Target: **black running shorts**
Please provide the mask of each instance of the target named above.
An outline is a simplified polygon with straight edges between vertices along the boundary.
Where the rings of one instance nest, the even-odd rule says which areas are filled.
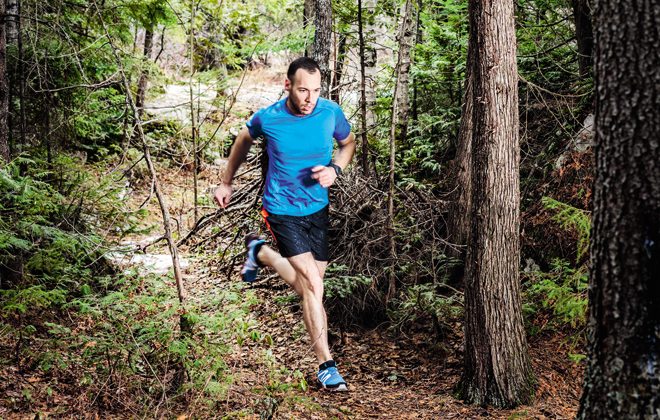
[[[261,212],[264,218],[265,222],[273,237],[281,255],[287,258],[306,253],[311,251],[316,261],[328,261],[328,241],[327,237],[329,221],[328,212],[328,205],[319,211],[307,216],[291,216],[270,214],[263,208]]]

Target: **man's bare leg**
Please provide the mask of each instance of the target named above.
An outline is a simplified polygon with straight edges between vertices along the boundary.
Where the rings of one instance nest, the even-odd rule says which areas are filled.
[[[307,330],[311,338],[314,351],[320,364],[331,359],[327,336],[327,317],[323,305],[323,277],[328,262],[315,261],[312,253],[306,253],[289,258],[285,258],[268,246],[264,245],[260,250],[257,257],[262,264],[272,267],[285,282],[290,285],[302,299],[303,318]]]

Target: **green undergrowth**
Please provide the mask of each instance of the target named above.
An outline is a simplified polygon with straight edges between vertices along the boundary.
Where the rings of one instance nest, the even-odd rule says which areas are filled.
[[[201,410],[213,409],[216,403],[223,400],[233,380],[232,372],[225,362],[225,356],[241,343],[255,339],[254,322],[249,317],[249,307],[255,303],[254,295],[236,289],[223,290],[199,305],[188,304],[185,309],[179,304],[173,279],[156,275],[138,276],[133,272],[120,275],[100,277],[95,285],[97,290],[75,297],[57,295],[55,299],[49,294],[31,291],[32,303],[39,302],[38,307],[33,304],[17,319],[9,301],[9,294],[3,294],[0,320],[7,347],[3,346],[2,365],[17,364],[32,375],[44,377],[49,389],[64,393],[77,389],[89,410],[150,414],[160,402],[169,410],[196,402]],[[189,333],[182,333],[179,327],[182,315],[192,327]],[[10,401],[16,409],[30,409],[29,401]],[[16,349],[17,353],[11,354],[10,348]],[[74,407],[62,407],[64,411]]]
[[[548,270],[537,269],[523,275],[525,301],[523,309],[528,321],[528,329],[531,334],[538,334],[545,330],[554,331],[565,331],[573,347],[583,345],[588,303],[588,269],[587,260],[591,220],[588,212],[545,196],[542,200],[543,205],[552,215],[552,220],[564,229],[577,234],[575,245],[577,249],[576,260],[572,262],[562,258],[553,259]],[[568,354],[572,361],[579,361],[583,359],[580,354]]]
[[[189,300],[183,308],[178,299],[172,275],[141,275],[134,271],[119,271],[105,257],[114,242],[107,235],[110,231],[117,239],[128,233],[138,233],[139,214],[124,210],[121,179],[111,176],[93,177],[94,170],[85,170],[71,158],[59,156],[49,163],[33,159],[18,159],[0,170],[0,329],[0,405],[15,413],[47,412],[57,416],[75,416],[92,413],[113,413],[130,417],[157,416],[158,412],[196,411],[199,415],[214,412],[225,398],[236,376],[226,361],[229,354],[247,343],[269,341],[257,329],[248,309],[257,302],[254,294],[237,286],[216,290],[199,301]]]

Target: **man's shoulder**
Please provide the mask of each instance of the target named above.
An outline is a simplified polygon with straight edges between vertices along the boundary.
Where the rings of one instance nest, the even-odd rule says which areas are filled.
[[[275,102],[268,106],[259,109],[255,114],[255,115],[264,116],[271,116],[281,114],[283,111],[282,106],[284,99],[283,100],[279,100]]]

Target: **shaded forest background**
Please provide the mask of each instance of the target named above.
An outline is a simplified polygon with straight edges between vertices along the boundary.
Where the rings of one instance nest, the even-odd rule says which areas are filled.
[[[201,417],[227,409],[228,390],[239,381],[228,366],[232,355],[259,343],[273,346],[274,332],[259,330],[249,313],[259,298],[236,283],[244,234],[259,227],[260,147],[255,147],[241,176],[233,205],[223,212],[213,207],[210,197],[238,128],[267,100],[248,86],[261,86],[277,97],[286,62],[305,53],[315,55],[315,23],[324,3],[265,0],[134,0],[54,1],[8,0],[5,6],[5,92],[0,112],[7,116],[2,135],[10,158],[0,171],[0,365],[3,414],[49,412],[64,415],[103,413],[141,416],[161,412],[191,412]],[[366,328],[385,328],[394,340],[405,341],[407,335],[421,334],[443,355],[463,351],[449,344],[460,338],[464,305],[461,262],[462,246],[451,236],[449,223],[456,198],[457,151],[465,86],[468,37],[468,2],[454,0],[354,1],[332,1],[326,81],[328,96],[342,105],[358,136],[358,153],[351,169],[332,191],[332,258],[326,285],[326,305],[338,336]],[[519,82],[521,242],[521,285],[526,334],[552,344],[566,365],[581,370],[584,363],[593,162],[592,152],[594,97],[591,64],[592,40],[589,11],[581,0],[518,1],[515,8]],[[243,415],[261,414],[270,400],[293,389],[308,391],[305,371],[278,372],[267,356],[260,362],[272,371],[257,404],[234,411]],[[165,252],[165,242],[193,263],[183,274],[150,272],[122,264],[136,254]],[[411,47],[404,106],[394,104],[394,87],[403,75],[397,59],[408,41]],[[210,277],[223,284],[212,296],[201,294],[197,278]],[[164,234],[161,214],[172,218]],[[285,295],[282,303],[296,305]]]

